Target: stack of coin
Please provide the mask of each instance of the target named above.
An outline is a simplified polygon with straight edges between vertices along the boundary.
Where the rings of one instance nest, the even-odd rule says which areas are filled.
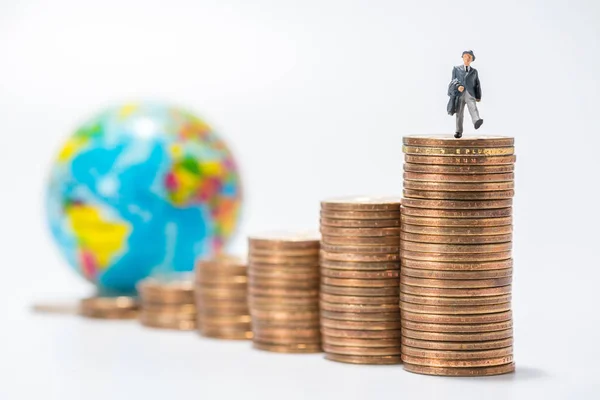
[[[514,139],[506,137],[479,137],[456,140],[450,136],[409,136],[404,138],[404,196],[401,209],[401,252],[402,262],[400,303],[402,315],[402,357],[405,369],[412,372],[432,375],[465,376],[495,375],[514,371],[511,302],[512,264],[512,198],[514,194]]]
[[[249,237],[249,303],[252,320],[253,344],[255,348],[275,352],[302,353],[321,352],[321,338],[319,320],[319,235],[288,233],[274,233]]]
[[[203,336],[222,339],[252,339],[252,333],[247,298],[247,265],[245,261],[234,257],[220,256],[216,258],[198,261],[196,268],[196,287],[195,294],[196,298],[198,331]]]
[[[196,309],[194,295],[194,284],[192,274],[187,273],[148,278],[138,283],[138,290],[140,298],[140,307],[141,307],[139,319],[142,324],[149,327],[179,330],[192,330],[196,328]]]
[[[99,296],[82,299],[79,304],[79,314],[85,317],[103,319],[133,319],[137,317],[138,313],[138,303],[136,298],[128,296],[101,297]]]
[[[320,300],[323,346],[328,360],[360,364],[393,364],[401,362],[401,334],[400,311],[398,305],[400,264],[399,250],[400,198],[355,197],[326,200],[321,203],[321,291]]]

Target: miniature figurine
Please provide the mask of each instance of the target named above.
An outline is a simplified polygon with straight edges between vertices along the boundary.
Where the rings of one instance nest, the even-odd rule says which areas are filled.
[[[450,97],[447,107],[448,114],[452,115],[456,113],[456,125],[455,138],[461,138],[463,131],[463,124],[465,103],[469,111],[475,129],[479,129],[483,123],[483,119],[480,118],[476,103],[481,100],[482,92],[477,70],[469,65],[475,60],[475,56],[472,50],[467,50],[462,52],[463,65],[453,67],[452,74],[452,79],[448,88],[448,94]]]

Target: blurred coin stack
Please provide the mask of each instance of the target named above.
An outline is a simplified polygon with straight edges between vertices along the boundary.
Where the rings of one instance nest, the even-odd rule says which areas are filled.
[[[192,274],[187,273],[148,278],[142,281],[138,285],[138,289],[140,300],[140,312],[139,319],[142,324],[149,327],[179,330],[192,330],[196,328],[196,308],[194,298],[194,284]]]
[[[248,293],[247,286],[247,263],[239,258],[222,256],[213,259],[198,261],[196,268],[196,290],[197,322],[199,333],[203,336],[224,339],[252,339],[252,334],[247,297]]]
[[[79,314],[88,318],[107,319],[135,319],[138,315],[138,303],[136,298],[128,296],[122,296],[110,297],[90,297],[81,300],[79,304]]]
[[[328,360],[359,364],[393,364],[401,362],[401,334],[400,311],[398,305],[400,262],[399,252],[400,198],[378,198],[356,197],[326,200],[321,203],[321,291],[320,300],[323,346]]]
[[[249,244],[248,284],[250,313],[252,318],[253,344],[255,348],[274,352],[301,353],[321,352],[321,337],[319,325],[319,235],[312,235],[288,233],[276,233],[249,237]]]
[[[402,261],[400,304],[402,316],[402,359],[406,370],[421,374],[456,376],[474,376],[502,374],[514,371],[511,299],[512,267],[512,200],[514,193],[514,139],[506,137],[477,137],[457,140],[451,137],[433,136],[409,136],[404,138],[404,196],[401,209],[401,253]]]

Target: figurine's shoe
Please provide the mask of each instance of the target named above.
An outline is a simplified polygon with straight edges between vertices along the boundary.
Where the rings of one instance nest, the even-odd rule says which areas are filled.
[[[476,121],[474,125],[475,129],[479,129],[483,123],[484,122],[483,119],[480,119]]]
[[[460,132],[456,132],[454,136],[454,137],[458,139],[462,137],[462,133]]]

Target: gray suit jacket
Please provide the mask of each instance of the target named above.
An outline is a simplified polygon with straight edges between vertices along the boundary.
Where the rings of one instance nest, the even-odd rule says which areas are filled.
[[[481,87],[480,82],[478,77],[478,73],[476,69],[470,66],[470,70],[467,74],[464,69],[464,65],[454,66],[452,72],[452,79],[457,79],[476,100],[480,100],[482,95]]]

